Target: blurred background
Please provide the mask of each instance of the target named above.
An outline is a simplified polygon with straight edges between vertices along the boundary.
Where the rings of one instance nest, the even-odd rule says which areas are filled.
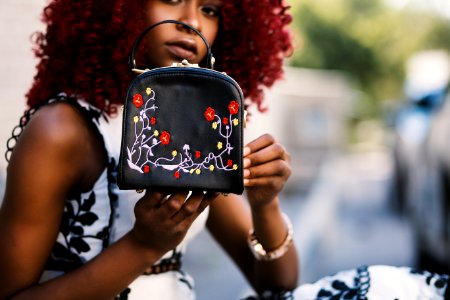
[[[294,17],[293,32],[296,47],[293,55],[286,63],[285,78],[267,92],[268,113],[262,114],[254,112],[246,133],[247,141],[265,132],[273,134],[292,154],[293,174],[282,196],[282,207],[294,222],[296,243],[301,259],[301,283],[311,282],[337,271],[369,264],[405,265],[442,273],[450,273],[450,98],[449,93],[450,69],[450,0],[290,0]],[[24,106],[24,95],[31,84],[35,62],[31,50],[30,35],[43,28],[39,21],[39,14],[46,1],[0,0],[0,151],[3,156],[11,130],[18,122]],[[250,293],[249,286],[233,264],[205,231],[190,245],[184,267],[196,280],[199,300],[239,299]],[[4,191],[6,161],[2,158],[0,162],[0,196]]]

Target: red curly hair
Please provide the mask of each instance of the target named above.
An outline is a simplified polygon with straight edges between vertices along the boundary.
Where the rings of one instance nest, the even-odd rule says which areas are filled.
[[[109,113],[113,113],[118,105],[123,103],[128,85],[134,76],[129,70],[128,57],[132,44],[139,33],[145,28],[145,24],[135,21],[143,18],[141,0],[92,0],[78,1],[52,0],[43,11],[43,20],[47,25],[46,33],[35,33],[35,55],[40,59],[32,87],[27,94],[27,105],[32,106],[37,105],[61,92],[77,95],[99,108]],[[292,19],[283,0],[235,0],[225,1],[221,13],[221,18],[218,35],[213,46],[213,52],[216,58],[216,69],[226,72],[238,82],[246,96],[262,110],[263,95],[262,86],[269,87],[282,76],[282,59],[292,53],[291,35],[286,27]]]

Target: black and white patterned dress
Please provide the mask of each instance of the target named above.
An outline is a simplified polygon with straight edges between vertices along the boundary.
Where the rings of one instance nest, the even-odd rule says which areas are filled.
[[[133,211],[135,204],[142,195],[132,191],[119,190],[116,184],[116,173],[120,147],[122,119],[121,113],[113,117],[108,116],[86,102],[81,100],[70,99],[64,93],[53,99],[47,104],[62,101],[70,103],[79,110],[81,114],[91,121],[102,137],[108,157],[108,164],[90,191],[84,193],[71,195],[66,199],[63,217],[56,243],[53,248],[40,281],[42,282],[54,278],[79,267],[93,258],[104,250],[109,245],[119,239],[131,229],[135,220]],[[139,276],[117,299],[128,299],[132,300],[147,299],[169,300],[180,299],[196,299],[193,290],[193,280],[189,275],[177,268],[177,270],[159,272],[152,274]],[[200,231],[205,225],[208,213],[208,208],[197,219],[191,227],[182,243],[165,255],[154,265],[159,266],[167,262],[179,262],[188,241]]]
[[[424,271],[419,271],[406,267],[396,267],[380,265],[376,265],[367,267],[365,266],[352,270],[340,272],[332,276],[325,277],[312,284],[306,284],[299,287],[292,296],[292,299],[311,300],[342,300],[346,299],[357,300],[431,300],[437,300],[450,299],[450,291],[448,287],[449,281],[449,276],[436,274]]]

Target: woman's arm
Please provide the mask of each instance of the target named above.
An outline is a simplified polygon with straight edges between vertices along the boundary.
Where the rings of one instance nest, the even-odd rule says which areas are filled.
[[[288,229],[279,207],[278,196],[291,172],[289,164],[290,157],[286,150],[269,135],[264,135],[247,145],[244,155],[244,173],[248,204],[239,196],[234,195],[222,196],[212,203],[207,225],[210,231],[217,241],[223,246],[245,275],[256,291],[260,292],[271,289],[292,289],[296,287],[298,278],[298,260],[296,250],[292,243],[286,253],[278,259],[267,261],[256,260],[250,249],[247,242],[250,230],[253,229],[256,237],[266,251],[270,251],[279,247],[287,237]]]
[[[105,167],[104,147],[76,109],[64,102],[41,108],[35,115],[25,129],[14,150],[9,164],[6,190],[0,215],[0,299],[48,299],[50,294],[52,299],[112,299],[165,253],[180,242],[190,224],[198,214],[210,202],[202,195],[195,195],[183,204],[186,194],[182,193],[173,194],[162,206],[161,201],[167,195],[155,192],[146,194],[137,204],[135,210],[137,220],[133,229],[115,244],[109,247],[95,258],[76,270],[42,284],[38,282],[58,233],[66,197],[72,192],[89,191]]]

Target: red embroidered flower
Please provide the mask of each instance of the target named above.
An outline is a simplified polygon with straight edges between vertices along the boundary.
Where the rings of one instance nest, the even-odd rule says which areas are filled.
[[[237,114],[239,109],[239,103],[234,100],[232,100],[228,106],[228,108],[230,112],[230,114]]]
[[[201,156],[201,152],[200,151],[196,151],[195,153],[195,157],[198,158],[202,157]]]
[[[177,171],[174,173],[174,177],[177,179],[181,178],[180,177],[180,173],[181,172]]]
[[[156,118],[155,117],[151,117],[150,122],[151,125],[155,125],[156,123]]]
[[[208,107],[204,113],[204,115],[206,119],[206,120],[210,122],[214,120],[215,112],[214,108]]]
[[[170,136],[169,132],[165,131],[163,131],[160,136],[160,140],[163,145],[165,145],[169,144],[170,140]]]
[[[143,98],[141,94],[135,94],[133,97],[133,104],[137,107],[135,108],[140,108],[143,104]]]
[[[229,121],[228,122],[228,118],[224,117],[222,121],[224,125],[228,125]]]
[[[228,167],[231,167],[233,165],[233,161],[230,159],[228,159],[227,164]]]
[[[146,164],[143,168],[144,173],[149,173],[150,171],[150,167],[147,165]]]

